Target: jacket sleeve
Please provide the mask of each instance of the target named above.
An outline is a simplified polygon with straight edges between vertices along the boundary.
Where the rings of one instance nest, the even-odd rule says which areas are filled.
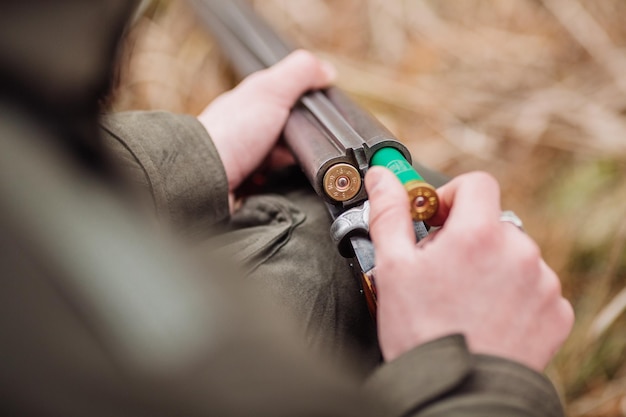
[[[122,170],[122,176],[153,203],[157,214],[161,219],[170,222],[179,229],[187,229],[199,222],[210,225],[226,219],[229,213],[228,202],[228,184],[224,168],[217,151],[206,130],[194,117],[186,115],[177,115],[165,112],[150,112],[136,111],[108,115],[100,119],[105,146]]]
[[[367,392],[385,402],[390,415],[400,416],[439,417],[447,416],[478,417],[504,416],[509,417],[563,417],[563,410],[557,392],[546,377],[520,364],[501,358],[484,355],[475,355],[469,352],[463,335],[452,335],[417,347],[397,359],[382,366],[369,378],[365,388]]]
[[[547,380],[524,367],[504,360],[469,354],[462,336],[451,336],[420,346],[375,371],[364,390],[346,365],[330,363],[304,348],[289,317],[270,309],[252,285],[219,272],[222,258],[208,263],[216,268],[214,274],[195,268],[168,239],[152,231],[103,187],[53,149],[48,133],[41,137],[36,123],[20,122],[19,126],[10,113],[0,113],[0,261],[0,335],[3,364],[0,381],[2,415],[68,416],[256,416],[260,417],[321,416],[355,417],[412,415],[420,417],[447,416],[551,417],[562,415],[557,396]]]

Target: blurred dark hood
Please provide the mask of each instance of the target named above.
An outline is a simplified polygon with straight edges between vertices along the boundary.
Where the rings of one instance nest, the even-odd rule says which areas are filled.
[[[99,101],[108,91],[118,45],[129,17],[137,2],[128,0],[6,0],[0,2],[0,100],[16,105],[59,133],[58,137],[83,158],[94,158],[94,142]]]

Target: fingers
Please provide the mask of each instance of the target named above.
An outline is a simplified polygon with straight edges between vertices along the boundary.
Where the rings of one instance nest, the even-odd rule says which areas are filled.
[[[561,297],[557,306],[558,316],[560,317],[562,324],[562,331],[560,340],[558,340],[558,346],[560,346],[566,341],[572,330],[575,322],[575,312],[573,307],[571,303],[565,298]]]
[[[321,61],[310,52],[302,50],[297,50],[272,67],[249,76],[242,84],[242,88],[250,89],[252,95],[257,95],[273,101],[278,105],[287,109],[291,108],[302,94],[309,90],[327,87],[336,77],[335,69],[329,63]]]
[[[210,134],[212,139],[223,162],[231,191],[235,189],[266,157],[275,145],[289,115],[291,109],[300,96],[308,90],[327,86],[334,77],[334,70],[330,65],[319,60],[311,53],[304,51],[296,51],[272,67],[250,75],[233,90],[223,94],[202,111],[197,118]],[[279,163],[289,163],[289,158],[280,158]]]
[[[547,264],[543,259],[540,260],[541,266],[540,264],[546,282],[543,287],[548,289],[545,291],[548,295],[548,299],[554,299],[553,304],[555,312],[555,322],[560,323],[560,330],[561,338],[559,344],[565,340],[571,331],[575,321],[575,315],[574,310],[570,302],[563,296],[561,282],[558,276]]]
[[[365,176],[365,185],[368,193],[370,204],[370,235],[375,246],[377,257],[387,259],[397,253],[404,248],[413,248],[416,243],[409,207],[407,192],[400,182],[391,171],[381,167],[372,167]]]
[[[558,349],[565,341],[571,332],[575,319],[574,311],[571,304],[562,294],[561,283],[556,273],[541,259],[540,262],[540,267],[542,271],[540,281],[537,285],[535,296],[539,302],[544,306],[541,312],[541,321],[537,323],[537,328],[541,335],[537,341],[545,346],[549,340],[549,349],[541,354],[530,355],[527,359],[528,366],[542,372],[548,364]]]
[[[472,225],[483,226],[496,224],[501,213],[499,185],[495,179],[487,173],[475,172],[460,176],[438,189],[439,201],[439,209],[435,216],[427,222],[433,226],[442,226],[445,222],[449,229],[461,228],[466,229]]]

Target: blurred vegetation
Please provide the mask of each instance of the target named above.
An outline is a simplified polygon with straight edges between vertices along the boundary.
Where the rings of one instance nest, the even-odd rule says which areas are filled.
[[[626,181],[626,15],[626,2],[622,0],[437,0],[257,0],[254,6],[282,33],[336,65],[340,74],[337,84],[373,112],[409,146],[415,158],[452,176],[475,169],[491,172],[502,184],[503,207],[515,210],[524,219],[528,233],[538,241],[546,259],[562,278],[564,292],[574,305],[578,316],[574,332],[548,372],[562,394],[570,416],[626,416]],[[226,62],[181,1],[159,1],[148,6],[130,28],[119,66],[119,77],[112,103],[113,109],[165,109],[176,112],[197,113],[216,95],[234,85]]]

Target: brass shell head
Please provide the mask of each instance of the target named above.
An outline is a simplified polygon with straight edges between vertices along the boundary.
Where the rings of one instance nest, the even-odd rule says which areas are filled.
[[[427,220],[434,216],[437,211],[439,204],[439,202],[436,190],[432,185],[422,181],[408,181],[404,186],[409,196],[410,209],[413,220],[418,221],[422,221]]]
[[[340,202],[348,201],[357,195],[361,188],[362,181],[358,170],[350,164],[340,163],[330,166],[323,177],[324,191],[328,197],[335,201]]]

